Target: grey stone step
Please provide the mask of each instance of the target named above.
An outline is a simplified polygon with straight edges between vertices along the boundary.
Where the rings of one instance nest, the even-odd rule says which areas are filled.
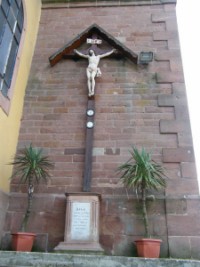
[[[26,252],[18,252],[0,251],[0,267],[32,267],[30,266],[39,267],[200,267],[200,261],[196,260],[189,260],[167,259],[150,259],[116,256],[111,256],[89,255],[78,255],[59,253],[40,253],[34,252],[30,253]]]

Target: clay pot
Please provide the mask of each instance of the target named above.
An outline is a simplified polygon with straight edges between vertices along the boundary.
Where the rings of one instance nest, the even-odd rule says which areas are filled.
[[[32,233],[24,232],[15,232],[17,233],[12,233],[12,249],[15,251],[23,251],[30,252],[32,250],[33,244],[36,234]]]
[[[142,238],[144,239],[137,240],[135,241],[137,249],[138,257],[153,258],[159,258],[160,252],[160,247],[162,240],[158,239]]]

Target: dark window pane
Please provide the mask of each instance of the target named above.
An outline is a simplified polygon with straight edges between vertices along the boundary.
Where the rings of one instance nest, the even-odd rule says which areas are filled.
[[[9,24],[6,24],[5,29],[4,35],[3,36],[2,41],[0,45],[0,73],[3,74],[5,70],[5,68],[7,61],[9,55],[10,49],[12,38],[13,38],[12,33],[9,26],[7,25]]]
[[[18,6],[19,8],[21,4],[21,0],[15,0]]]
[[[16,23],[16,18],[15,17],[12,9],[9,10],[8,18],[8,22],[12,31],[14,31],[14,30]]]
[[[4,96],[7,97],[8,89],[9,89],[8,85],[4,82],[2,87],[2,91],[1,91]]]
[[[7,66],[6,67],[5,80],[8,86],[10,87],[12,76],[14,68],[16,58],[17,54],[18,47],[17,43],[15,39],[13,39],[13,40],[10,53],[8,60]]]
[[[22,30],[23,26],[23,6],[21,5],[18,15],[17,19],[20,30]]]
[[[17,18],[18,11],[19,9],[15,1],[16,0],[13,0],[11,4],[11,7],[13,11],[15,18]]]
[[[17,24],[15,31],[15,37],[17,41],[18,45],[20,42],[21,34],[21,30],[20,32],[19,28]]]
[[[3,84],[3,80],[0,75],[0,92],[2,89]]]
[[[1,8],[0,9],[0,44],[1,42],[4,31],[5,23],[6,23],[6,19],[3,12]]]
[[[2,5],[1,3],[2,7],[2,8],[6,16],[7,16],[9,8],[9,4],[7,0],[2,0]]]

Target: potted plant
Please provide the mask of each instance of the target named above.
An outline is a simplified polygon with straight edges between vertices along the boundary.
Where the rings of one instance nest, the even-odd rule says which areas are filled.
[[[159,239],[151,239],[150,236],[148,219],[147,212],[147,190],[155,190],[157,191],[166,187],[166,182],[165,177],[166,177],[164,168],[159,164],[152,160],[150,154],[145,151],[144,147],[140,152],[137,148],[133,147],[131,151],[130,150],[131,158],[127,162],[123,164],[118,167],[118,172],[122,173],[120,178],[124,185],[128,188],[132,188],[136,190],[139,194],[141,198],[142,209],[142,213],[145,231],[145,237],[140,240],[135,240],[138,255],[139,257],[158,258],[160,253],[160,243],[163,242]]]
[[[31,144],[18,152],[16,155],[11,165],[14,165],[14,170],[11,180],[15,177],[19,178],[19,183],[27,184],[27,206],[22,222],[20,232],[12,233],[12,246],[13,250],[24,251],[31,251],[34,242],[35,234],[26,232],[28,221],[30,217],[31,210],[34,190],[34,186],[37,182],[38,185],[42,180],[46,182],[50,178],[49,169],[53,168],[53,164],[48,157],[43,155],[43,150],[38,148],[33,148]],[[29,243],[26,246],[26,240]]]

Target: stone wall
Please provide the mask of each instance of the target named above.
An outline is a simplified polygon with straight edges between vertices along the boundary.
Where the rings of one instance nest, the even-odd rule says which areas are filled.
[[[75,4],[71,7],[67,4],[58,5],[50,4],[43,6],[38,38],[26,93],[18,149],[31,142],[36,146],[43,147],[55,163],[51,181],[46,185],[38,186],[30,228],[37,232],[48,232],[50,250],[63,239],[65,211],[65,192],[82,192],[82,181],[84,165],[86,109],[87,103],[87,84],[85,70],[88,64],[86,60],[62,60],[52,68],[47,60],[50,56],[92,24],[96,23],[134,52],[154,51],[154,61],[148,65],[135,64],[126,59],[102,59],[100,65],[102,77],[96,79],[95,106],[96,104],[94,139],[92,179],[92,191],[102,195],[100,241],[107,253],[115,255],[131,255],[135,253],[132,241],[143,234],[140,211],[136,195],[129,191],[130,200],[127,200],[126,191],[119,182],[119,175],[115,172],[120,163],[128,160],[130,146],[144,147],[153,154],[154,159],[163,163],[166,168],[169,179],[165,194],[156,195],[157,201],[149,201],[149,212],[152,235],[163,238],[162,256],[196,257],[200,258],[197,248],[200,241],[198,185],[196,176],[192,143],[178,36],[174,3],[156,4],[145,3],[139,6],[135,0],[134,4],[112,5],[107,6],[103,4],[98,6],[91,4],[87,6]],[[25,187],[13,180],[11,187],[11,200],[6,225],[6,231],[12,230],[19,225],[24,207]]]
[[[158,195],[156,200],[149,199],[148,204],[148,212],[150,224],[150,229],[152,236],[161,238],[163,241],[161,247],[161,257],[188,258],[199,258],[199,221],[200,197],[164,198]],[[141,214],[140,202],[135,198],[131,197],[128,199],[122,196],[102,196],[100,215],[100,243],[108,255],[116,255],[137,256],[136,249],[134,241],[143,235],[144,229]],[[28,230],[36,232],[39,236],[48,234],[48,250],[51,251],[58,243],[64,239],[65,216],[66,200],[63,194],[37,194],[34,199],[32,212]],[[14,232],[19,229],[23,212],[26,206],[26,194],[13,193],[11,198],[9,210],[7,217],[5,231],[8,234],[4,240],[4,249],[9,248],[9,245],[5,239],[9,240],[9,234],[11,228]],[[33,249],[38,250],[38,245]],[[40,249],[45,250],[44,245]]]

